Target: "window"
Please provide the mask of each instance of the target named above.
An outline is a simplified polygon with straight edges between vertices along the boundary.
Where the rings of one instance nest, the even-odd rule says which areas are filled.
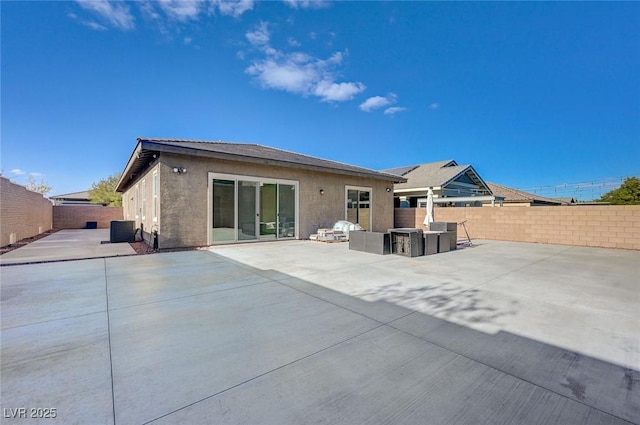
[[[158,198],[159,186],[159,179],[158,172],[157,170],[153,172],[153,222],[158,222],[158,214],[159,202]]]
[[[141,183],[142,187],[141,192],[141,214],[142,220],[146,220],[146,182],[144,178]]]
[[[135,218],[137,221],[140,217],[140,200],[139,202],[140,196],[140,189],[138,184],[136,184],[135,189],[135,197],[134,201],[135,213]]]

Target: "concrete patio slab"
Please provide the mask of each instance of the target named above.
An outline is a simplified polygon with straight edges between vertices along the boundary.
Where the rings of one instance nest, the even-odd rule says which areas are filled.
[[[61,230],[50,235],[0,256],[0,265],[23,264],[42,262],[94,258],[110,257],[135,254],[135,250],[127,243],[101,243],[110,239],[110,229],[73,229],[71,230]]]
[[[114,389],[116,409],[116,423],[144,423],[165,415],[192,403],[266,373],[379,326],[377,322],[269,281],[269,283],[112,311],[111,320]]]
[[[248,270],[240,268],[221,257],[215,256],[205,251],[186,251],[173,253],[169,255],[148,255],[106,259],[106,275],[108,279],[110,291],[109,301],[111,309],[117,309],[212,292],[264,283],[270,280]]]
[[[71,263],[63,262],[6,267],[0,268],[0,297],[2,301],[1,327],[4,329],[67,318],[73,316],[79,316],[106,311],[104,264],[103,258]]]
[[[113,424],[112,382],[110,366],[108,322],[106,311],[5,329],[1,330],[1,372],[2,380],[1,391],[2,423],[57,424]],[[20,414],[19,408],[26,409]],[[37,417],[45,414],[50,417]]]
[[[154,423],[159,424],[191,423],[258,424],[361,424],[366,423],[387,424],[491,424],[500,423],[523,424],[621,424],[625,422],[558,395],[469,359],[387,327],[380,327],[327,350],[223,393],[187,407]]]
[[[215,247],[197,251],[1,267],[1,411],[24,407],[57,408],[57,417],[28,423],[105,423],[109,424],[180,423],[206,424],[287,423],[363,423],[622,424],[637,423],[640,416],[640,336],[637,332],[640,316],[639,252],[480,241],[476,247],[428,257],[381,256],[349,251],[346,244],[324,244],[302,241]],[[20,417],[3,417],[3,423],[27,423]]]

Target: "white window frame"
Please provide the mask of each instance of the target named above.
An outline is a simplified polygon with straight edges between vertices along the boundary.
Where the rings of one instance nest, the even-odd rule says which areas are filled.
[[[137,222],[140,218],[140,199],[139,201],[140,195],[140,191],[139,184],[136,184],[134,189],[135,193],[134,205],[135,211],[135,218]]]
[[[142,220],[146,220],[146,178],[141,181],[142,190],[141,191],[141,197],[142,201],[141,206],[141,214]]]
[[[158,223],[159,201],[159,177],[158,170],[154,170],[152,182],[153,206],[152,219],[154,223]]]
[[[225,173],[208,172],[208,189],[207,193],[208,217],[207,223],[208,231],[208,245],[214,245],[213,236],[213,179],[228,180],[232,180],[236,182],[235,187],[234,202],[236,203],[235,207],[237,212],[238,192],[238,181],[249,181],[258,183],[275,184],[279,184],[294,185],[296,194],[295,199],[295,235],[292,239],[299,239],[300,223],[300,208],[299,203],[300,199],[299,180],[293,180],[242,175],[229,174]],[[238,241],[236,236],[235,241],[223,243],[252,243],[265,241],[258,238],[254,241]],[[234,227],[238,229],[237,217],[236,213]]]

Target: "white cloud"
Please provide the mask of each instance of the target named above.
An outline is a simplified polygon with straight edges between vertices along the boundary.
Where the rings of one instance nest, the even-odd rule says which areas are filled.
[[[407,108],[403,107],[392,107],[385,109],[384,114],[387,115],[393,115],[399,112],[402,112],[407,110]]]
[[[330,1],[320,0],[283,0],[284,3],[293,8],[298,9],[296,8],[309,9],[317,9],[331,6],[330,5]]]
[[[115,28],[123,30],[131,30],[135,29],[135,20],[128,5],[123,2],[111,2],[104,0],[87,1],[75,0],[82,8],[91,12],[96,15],[106,23]],[[90,22],[82,22],[95,29],[105,28],[104,26],[94,23],[92,26]]]
[[[439,108],[439,104],[437,103],[433,103],[429,105],[429,109],[430,109],[434,110]]]
[[[183,41],[185,45],[188,45],[192,43],[193,39],[192,37],[184,37]]]
[[[213,0],[213,4],[217,6],[218,9],[221,14],[226,15],[232,16],[236,18],[240,16],[244,13],[248,11],[253,9],[254,0]]]
[[[84,25],[94,30],[99,31],[106,31],[109,29],[108,28],[95,22],[91,21],[83,21],[85,20],[81,21],[82,25]]]
[[[284,52],[276,49],[269,45],[270,37],[267,23],[262,22],[252,31],[246,33],[246,38],[253,46],[257,48],[264,57],[253,61],[253,63],[244,70],[247,74],[252,75],[259,81],[263,88],[280,90],[304,96],[318,96],[322,101],[333,102],[350,100],[357,94],[365,90],[365,85],[360,82],[337,82],[336,69],[343,62],[346,52],[336,52],[326,59],[320,59],[303,52]],[[243,51],[241,57],[246,56]]]
[[[270,39],[270,34],[268,30],[268,24],[265,22],[261,22],[254,31],[250,31],[245,34],[246,38],[252,45],[257,46],[265,45],[269,43]]]
[[[298,47],[302,44],[295,39],[291,37],[287,39],[287,41],[290,46],[294,47]]]
[[[374,96],[367,99],[362,103],[358,106],[362,111],[369,112],[373,110],[382,108],[395,103],[397,100],[397,95],[394,93],[389,93],[386,97],[378,96]]]
[[[386,106],[394,102],[396,98],[394,94],[390,94],[388,97],[376,96],[371,97],[367,99],[358,106],[362,111],[369,112],[375,109],[378,109]]]
[[[351,100],[356,94],[360,93],[366,89],[366,87],[363,83],[359,82],[337,83],[325,80],[317,84],[313,93],[324,101],[344,101]]]
[[[201,8],[204,4],[202,0],[158,0],[156,2],[167,17],[181,22],[185,22],[189,20],[196,20],[201,12]]]
[[[17,169],[14,169],[10,170],[10,173],[16,175],[23,175],[27,173],[24,170],[15,168]]]

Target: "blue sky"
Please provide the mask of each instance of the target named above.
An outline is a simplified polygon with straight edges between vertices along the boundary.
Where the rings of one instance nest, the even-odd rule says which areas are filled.
[[[31,174],[53,185],[51,195],[84,190],[97,180],[122,170],[139,136],[252,142],[375,169],[451,159],[474,166],[483,179],[519,189],[640,175],[640,2],[279,2],[184,1],[2,2],[2,94],[1,163],[4,175],[23,184]]]

